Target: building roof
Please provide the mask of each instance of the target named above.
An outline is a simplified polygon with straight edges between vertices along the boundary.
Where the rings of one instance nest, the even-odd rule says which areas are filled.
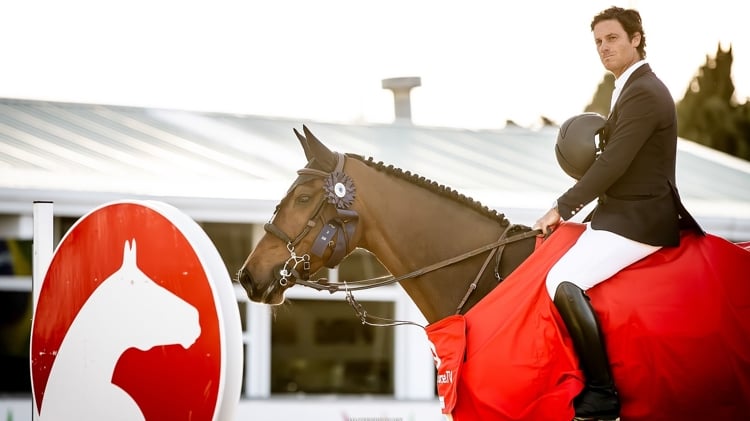
[[[381,124],[340,124],[267,117],[146,108],[9,99],[0,99],[0,214],[30,215],[32,201],[53,200],[56,214],[77,217],[107,201],[134,198],[158,199],[171,203],[199,221],[265,222],[305,161],[301,147],[291,129],[305,125],[332,150],[361,154],[421,175],[452,188],[502,212],[514,222],[530,224],[551,201],[572,185],[572,180],[559,169],[552,150],[558,129],[552,126],[534,130],[510,126],[500,130],[473,130],[418,126],[407,123]],[[678,146],[677,182],[685,204],[708,231],[735,239],[750,239],[750,163],[681,139]]]

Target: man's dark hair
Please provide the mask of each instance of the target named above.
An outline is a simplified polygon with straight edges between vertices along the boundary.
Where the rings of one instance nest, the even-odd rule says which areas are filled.
[[[642,24],[641,17],[638,11],[631,9],[625,9],[613,6],[601,12],[592,19],[591,26],[592,32],[595,26],[595,25],[602,21],[609,20],[617,20],[622,26],[628,35],[628,36],[631,41],[636,33],[640,33],[641,37],[640,44],[636,47],[641,59],[646,57],[645,47],[646,45],[646,39]]]

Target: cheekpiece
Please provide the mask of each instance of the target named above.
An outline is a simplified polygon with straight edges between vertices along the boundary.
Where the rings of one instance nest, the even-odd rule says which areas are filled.
[[[335,205],[339,209],[346,209],[350,207],[354,200],[356,195],[356,189],[352,180],[349,176],[342,172],[334,171],[325,179],[323,188],[325,192],[328,203]]]

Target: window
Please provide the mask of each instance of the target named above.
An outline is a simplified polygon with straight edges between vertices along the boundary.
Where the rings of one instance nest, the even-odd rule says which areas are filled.
[[[0,239],[0,374],[0,393],[31,393],[29,370],[29,349],[32,313],[31,276],[31,266],[32,244],[31,240],[6,239]]]
[[[340,295],[338,300],[320,300],[304,298],[290,299],[282,306],[275,309],[271,325],[271,394],[355,394],[394,395],[394,332],[392,328],[375,327],[363,325],[348,303]],[[356,250],[333,271],[331,278],[343,280],[360,280],[389,274],[372,254],[364,250]],[[395,318],[395,305],[393,301],[368,300],[360,302],[369,314],[389,319]]]
[[[234,279],[237,272],[242,266],[245,260],[252,249],[254,244],[253,231],[253,225],[240,223],[220,223],[204,222],[199,224],[207,234],[214,244],[223,260],[231,278]]]
[[[394,390],[393,374],[394,332],[392,328],[381,328],[363,325],[345,301],[293,300],[276,310],[271,329],[271,394],[361,394],[392,395]],[[367,301],[361,303],[368,311],[383,317],[393,318],[394,303],[385,301]]]

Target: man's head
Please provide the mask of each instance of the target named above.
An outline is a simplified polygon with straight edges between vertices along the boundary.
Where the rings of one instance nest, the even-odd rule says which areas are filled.
[[[591,23],[591,27],[599,55],[604,67],[618,77],[631,65],[645,57],[646,40],[639,11],[616,7],[612,7],[603,11],[594,17]]]

